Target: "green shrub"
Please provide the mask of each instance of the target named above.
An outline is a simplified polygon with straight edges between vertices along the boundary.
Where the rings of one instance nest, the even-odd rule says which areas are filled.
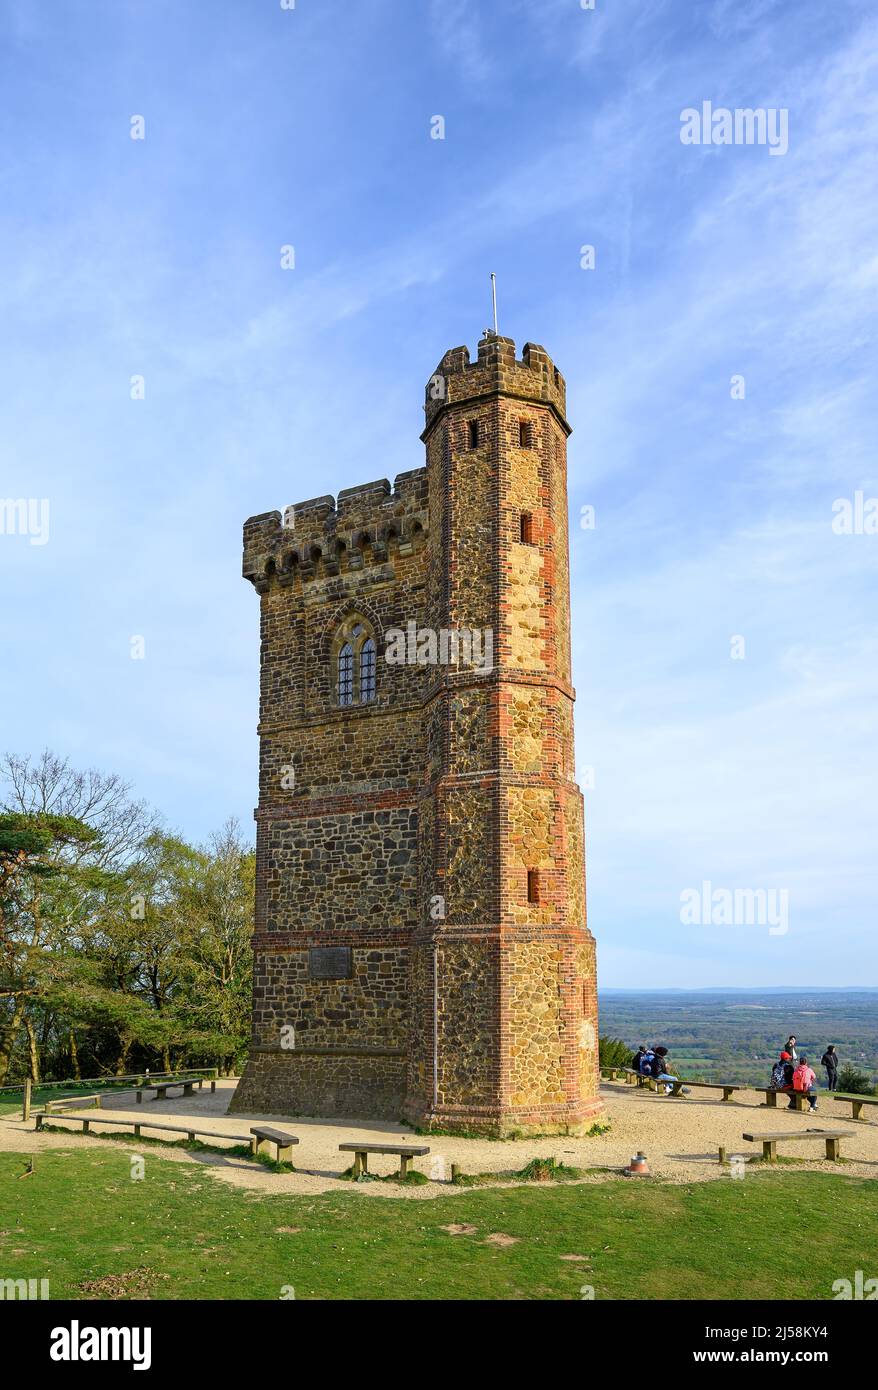
[[[871,1078],[866,1074],[850,1063],[845,1063],[840,1067],[838,1075],[838,1090],[854,1094],[870,1095],[874,1093],[874,1088]]]
[[[579,1169],[558,1163],[554,1157],[548,1158],[535,1158],[513,1176],[530,1182],[546,1182],[575,1179],[579,1176]]]
[[[633,1058],[633,1051],[623,1040],[607,1037],[599,1037],[599,1067],[619,1067],[630,1066]]]

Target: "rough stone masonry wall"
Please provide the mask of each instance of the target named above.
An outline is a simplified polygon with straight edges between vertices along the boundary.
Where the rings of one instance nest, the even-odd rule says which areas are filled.
[[[530,940],[518,940],[510,954],[509,1016],[511,1105],[518,1109],[527,1109],[560,1106],[565,1102],[563,1061],[561,980],[565,948],[558,941],[535,936]]]
[[[309,723],[304,737],[302,724],[273,729],[265,728],[260,742],[260,776],[262,808],[287,805],[292,800],[298,803],[309,797],[322,798],[333,795],[342,784],[347,795],[368,793],[378,786],[384,791],[420,785],[423,768],[422,715],[419,709],[402,709],[393,719],[374,716],[367,708],[335,713]],[[291,779],[284,770],[292,768],[293,788],[287,785]]]
[[[296,1050],[309,1050],[346,1045],[402,1051],[406,1044],[408,956],[406,949],[382,947],[365,947],[352,950],[352,974],[350,979],[314,981],[309,976],[308,950],[283,951],[264,955],[257,968],[260,990],[256,1017],[261,1038],[279,1048],[284,1048],[284,1029],[294,1028]]]
[[[496,948],[486,941],[459,938],[446,941],[438,953],[439,999],[439,1105],[457,1109],[464,1106],[489,1107],[496,1101],[497,1081],[497,1035],[499,1031],[496,968]]]
[[[545,505],[548,500],[543,475],[543,462],[538,449],[518,447],[519,422],[529,423],[535,440],[541,439],[545,427],[542,414],[513,403],[502,414],[502,426],[506,442],[505,454],[508,460],[508,482],[505,507],[509,555],[505,578],[505,595],[508,617],[508,654],[511,667],[527,671],[546,671],[550,669],[546,647],[546,604],[545,581],[546,557],[541,544],[547,533]],[[523,513],[532,517],[534,544],[524,543],[520,540],[520,518]]]
[[[331,1118],[339,1116],[398,1120],[406,1092],[407,1068],[403,1056],[316,1054],[295,1051],[272,1053],[253,1048],[245,1072],[229,1108],[230,1112],[258,1116],[274,1114],[289,1116],[299,1115]]]
[[[578,1094],[584,1102],[592,1102],[599,1094],[599,1055],[597,1023],[598,1013],[596,960],[595,942],[590,938],[576,945],[574,955],[574,982],[581,995],[581,1016],[577,1034],[577,1074]]]
[[[511,762],[518,772],[528,775],[541,773],[544,763],[544,747],[546,716],[546,696],[540,687],[521,686],[512,688],[509,693],[509,749]]]
[[[569,682],[571,678],[571,622],[569,566],[569,532],[566,453],[567,449],[566,436],[554,422],[547,426],[546,448],[549,455],[550,488],[553,512],[554,585],[561,602],[554,605],[555,617],[556,671],[562,680]],[[571,729],[570,748],[572,753],[573,742]]]
[[[253,518],[246,524],[244,571],[262,596],[262,688],[253,1051],[234,1108],[323,1115],[368,1115],[485,1130],[567,1128],[598,1108],[594,947],[585,930],[583,815],[574,778],[567,539],[565,385],[544,350],[528,344],[517,362],[511,340],[490,337],[479,345],[478,362],[456,348],[440,362],[441,390],[427,396],[426,467],[399,476],[393,491],[385,481],[296,505],[283,525],[278,512]],[[492,629],[495,667],[491,672],[379,663],[376,701],[364,707],[337,708],[333,673],[341,623],[354,614],[370,627],[382,652],[388,627]],[[310,951],[337,944],[350,948],[350,970],[342,979],[314,979]],[[528,869],[539,873],[538,901],[528,901]],[[519,535],[523,512],[531,518],[530,544]],[[279,1041],[283,1027],[295,1029],[294,1050]]]
[[[447,867],[445,878],[446,920],[453,924],[486,923],[491,920],[493,904],[493,886],[492,871],[495,860],[496,826],[495,799],[491,791],[474,787],[449,789],[443,797],[447,838]]]
[[[554,835],[556,807],[555,797],[552,788],[536,786],[510,786],[505,795],[508,815],[505,865],[510,892],[509,913],[514,922],[532,924],[539,923],[550,924],[558,919],[558,906],[552,888],[558,868],[557,846]],[[540,902],[530,903],[527,896],[527,875],[530,868],[540,874]]]
[[[257,815],[257,892],[252,1053],[232,1108],[268,1111],[399,1116],[405,1099],[409,1003],[409,940],[421,914],[418,871],[419,797],[424,771],[423,705],[433,674],[423,667],[377,665],[377,699],[364,706],[338,708],[334,680],[334,645],[341,623],[354,614],[373,632],[381,656],[387,628],[424,623],[430,546],[425,469],[398,478],[395,491],[380,483],[294,507],[294,525],[282,525],[279,512],[255,518],[245,528],[245,571],[262,595],[260,806]],[[310,950],[329,946],[351,947],[351,978],[329,980],[312,977]],[[295,1048],[283,1045],[283,1029],[293,1029]]]
[[[572,924],[582,927],[586,926],[584,826],[582,799],[577,789],[571,789],[564,795],[563,804],[566,847],[567,917]]]
[[[599,1107],[590,1054],[582,1050],[593,1033],[594,1002],[588,981],[575,973],[585,946],[583,889],[572,881],[585,871],[575,807],[568,811],[565,798],[574,773],[569,675],[569,631],[566,498],[557,494],[564,486],[564,429],[542,404],[562,402],[563,384],[539,348],[522,364],[513,363],[506,339],[480,345],[478,365],[454,352],[441,362],[449,406],[441,413],[428,401],[428,470],[431,476],[431,528],[440,528],[448,566],[431,580],[431,594],[440,614],[490,612],[498,668],[489,689],[457,690],[446,704],[446,771],[435,796],[439,877],[446,865],[449,917],[436,934],[440,960],[456,948],[468,929],[466,969],[460,979],[439,971],[440,1013],[438,1123],[499,1130],[575,1124]],[[415,1084],[427,1089],[431,1051],[426,1033],[426,993],[415,1011],[425,1024],[412,1044]],[[485,1093],[467,1091],[468,1069],[490,1041],[496,1065],[485,1070]],[[468,1009],[467,1030],[479,1040],[475,1055],[452,1024],[457,1010]],[[425,991],[432,988],[427,949],[415,973]],[[482,959],[493,989],[478,991],[473,973]],[[528,869],[539,876],[539,901],[528,901]],[[461,1072],[445,1056],[451,1043],[465,1064]],[[529,517],[529,539],[520,536],[524,513]],[[474,751],[467,754],[465,735],[471,735]]]
[[[339,934],[367,927],[392,930],[409,929],[417,923],[417,849],[418,817],[415,805],[367,810],[364,805],[345,813],[319,813],[288,820],[267,820],[262,827],[267,862],[263,884],[266,916],[264,931],[292,933],[326,932]]]
[[[442,517],[441,534],[447,571],[443,578],[448,580],[435,620],[436,628],[494,630],[496,626],[496,596],[490,566],[486,561],[495,552],[497,543],[495,510],[496,477],[490,449],[491,413],[483,409],[472,415],[479,420],[483,443],[476,449],[465,448],[465,466],[451,470],[444,466],[431,475],[431,500],[437,491],[436,505]],[[437,442],[444,462],[446,451],[463,448],[468,420],[450,421],[446,438]]]

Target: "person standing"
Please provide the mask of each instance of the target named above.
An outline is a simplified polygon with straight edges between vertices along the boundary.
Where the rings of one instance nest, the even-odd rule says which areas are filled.
[[[797,1040],[795,1035],[790,1035],[784,1049],[789,1055],[795,1068],[798,1062],[798,1055],[796,1047]]]
[[[834,1045],[828,1045],[821,1059],[821,1063],[825,1068],[827,1075],[827,1088],[831,1091],[836,1090],[838,1085],[838,1057]]]

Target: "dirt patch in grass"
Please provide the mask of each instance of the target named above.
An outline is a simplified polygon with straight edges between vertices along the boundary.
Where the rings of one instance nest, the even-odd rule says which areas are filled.
[[[170,1276],[145,1266],[141,1266],[133,1270],[117,1275],[108,1275],[82,1282],[78,1285],[84,1294],[102,1300],[115,1300],[148,1299],[156,1283],[160,1280],[168,1280]]]

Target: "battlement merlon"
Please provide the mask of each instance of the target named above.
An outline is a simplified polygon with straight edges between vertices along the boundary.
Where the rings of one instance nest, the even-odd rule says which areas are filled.
[[[340,490],[337,500],[331,494],[314,498],[249,518],[243,528],[243,575],[261,590],[275,575],[283,582],[298,572],[305,577],[313,576],[319,564],[329,573],[336,572],[342,551],[362,562],[363,546],[368,547],[370,559],[378,563],[386,559],[388,543],[393,536],[403,556],[428,532],[427,468],[422,467],[397,474],[392,490],[389,480],[383,479]]]
[[[528,342],[523,346],[521,360],[515,358],[515,342],[511,339],[492,334],[479,340],[477,361],[472,362],[467,346],[457,347],[446,352],[427,384],[425,392],[426,427],[421,437],[424,441],[447,407],[498,395],[545,403],[552,408],[566,434],[572,433],[566,418],[566,382],[543,347]]]

